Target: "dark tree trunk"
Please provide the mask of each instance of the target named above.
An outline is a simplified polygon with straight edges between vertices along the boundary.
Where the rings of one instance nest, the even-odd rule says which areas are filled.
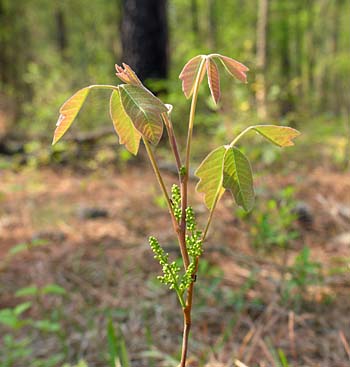
[[[280,34],[280,43],[279,47],[280,53],[280,76],[282,83],[281,115],[284,116],[286,115],[294,109],[294,103],[292,94],[289,85],[291,77],[291,66],[289,50],[290,42],[290,34],[288,13],[288,9],[284,3],[280,3],[280,26],[279,30]]]
[[[2,84],[4,84],[8,83],[9,79],[8,71],[7,52],[5,37],[7,31],[6,26],[6,15],[4,5],[2,0],[0,0],[0,51],[1,49],[0,56],[0,80]]]
[[[167,77],[168,65],[168,54],[167,50],[168,36],[166,6],[166,0],[122,0],[122,7],[123,12],[121,29],[122,37],[122,61],[130,65],[142,81],[150,78],[163,79]]]
[[[214,0],[208,0],[208,5],[209,11],[208,20],[209,36],[210,46],[212,50],[216,50],[217,40],[217,2]]]
[[[57,46],[60,52],[62,59],[63,57],[64,60],[67,47],[67,36],[65,18],[63,10],[60,6],[56,11],[55,17],[56,19],[56,25],[57,33],[56,31],[57,42]]]
[[[31,90],[29,86],[25,81],[23,77],[27,64],[30,59],[31,48],[30,45],[30,35],[25,18],[25,7],[19,5],[15,2],[9,2],[0,0],[0,82],[3,93],[9,102],[6,104],[11,105],[11,114],[14,120],[21,116],[23,101],[28,101],[31,97]]]
[[[198,36],[199,31],[198,16],[198,7],[197,0],[191,0],[191,8],[192,26],[192,32],[193,32],[195,36]]]
[[[315,55],[315,49],[314,45],[315,41],[314,39],[315,37],[314,33],[315,29],[315,23],[314,4],[314,0],[307,0],[307,7],[308,10],[307,15],[307,23],[306,27],[307,31],[306,33],[307,63],[307,95],[312,96],[314,88],[314,77]]]

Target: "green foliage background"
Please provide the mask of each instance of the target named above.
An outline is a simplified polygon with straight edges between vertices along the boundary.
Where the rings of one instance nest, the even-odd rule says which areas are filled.
[[[10,128],[21,129],[27,132],[49,137],[57,117],[57,108],[76,90],[83,85],[117,83],[114,73],[114,64],[121,61],[120,28],[121,2],[104,0],[89,2],[79,0],[50,2],[42,0],[15,1],[1,0],[0,42],[6,64],[5,76],[0,80],[1,96],[6,103],[6,108],[1,104],[0,109],[11,109],[13,119],[6,119]],[[330,116],[335,119],[342,114],[347,104],[350,36],[346,29],[350,4],[345,1],[284,1],[270,0],[268,20],[266,85],[268,106],[271,118],[277,119],[281,117],[296,125],[307,116]],[[215,108],[205,87],[201,92],[206,98],[201,101],[199,122],[203,128],[217,136],[224,135],[233,120],[238,123],[256,119],[255,106],[255,91],[260,87],[255,78],[256,70],[256,32],[258,12],[258,1],[169,0],[168,5],[170,69],[169,80],[162,82],[149,82],[153,90],[162,89],[165,82],[168,92],[166,102],[175,104],[174,119],[181,131],[181,119],[189,107],[180,90],[180,82],[177,78],[182,66],[190,57],[202,53],[218,52],[236,58],[250,67],[248,88],[242,88],[222,80],[225,97],[220,106],[221,117],[211,113]],[[93,98],[80,117],[82,129],[98,128],[108,122],[107,107],[97,98]],[[65,46],[62,50],[58,41],[59,31],[56,19],[59,12],[64,20]]]

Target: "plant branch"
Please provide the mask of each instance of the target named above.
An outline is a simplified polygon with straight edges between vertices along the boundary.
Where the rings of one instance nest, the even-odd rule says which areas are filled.
[[[186,307],[186,304],[183,297],[183,293],[180,290],[178,286],[176,277],[171,268],[170,266],[169,269],[172,276],[174,283],[174,288],[176,292],[180,303],[183,309]]]
[[[215,209],[214,207],[212,211],[211,211],[207,221],[206,226],[203,233],[202,240],[204,242],[206,238],[213,216],[214,210]]]
[[[190,166],[190,157],[192,137],[194,122],[196,108],[200,83],[202,74],[205,66],[206,58],[203,58],[199,67],[194,87],[191,105],[190,111],[188,131],[186,147],[185,170],[184,174],[181,178],[181,208],[182,212],[180,229],[181,231],[181,242],[185,243],[186,229],[186,212],[188,197],[188,182]],[[187,260],[184,264],[186,270],[189,264],[189,259],[187,254]]]
[[[152,150],[149,143],[148,142],[145,138],[142,138],[148,155],[153,169],[164,196],[166,200],[169,211],[173,222],[174,226],[175,231],[178,233],[178,227],[177,223],[173,210],[170,198],[168,194],[162,177],[159,168]]]
[[[231,147],[233,147],[247,132],[256,127],[257,126],[250,126],[244,130],[238,135],[237,136],[229,145]]]
[[[198,94],[200,84],[206,61],[206,58],[203,58],[199,67],[194,87],[190,111],[188,131],[186,147],[185,168],[184,174],[181,178],[181,209],[182,211],[180,233],[182,242],[186,244],[186,211],[188,199],[188,184],[190,165],[190,157],[192,137]],[[193,281],[189,287],[187,295],[186,306],[183,311],[184,317],[184,323],[182,349],[180,367],[186,367],[186,363],[188,346],[189,335],[191,326],[191,313],[193,300],[194,284]],[[189,265],[189,258],[186,248],[187,260],[184,264],[186,271]],[[197,270],[198,258],[195,259],[195,264]]]
[[[175,159],[177,167],[179,174],[182,166],[182,164],[180,156],[176,139],[172,123],[168,115],[168,113],[164,112],[166,113],[162,113],[162,118],[164,122],[167,132],[169,140],[170,145],[172,149]]]
[[[165,185],[163,180],[158,166],[154,155],[149,143],[145,138],[142,138],[148,155],[159,184],[167,203],[168,208],[171,218],[174,230],[178,237],[182,258],[184,262],[189,261],[186,245],[185,241],[182,243],[181,229],[174,215],[171,201],[166,189]]]

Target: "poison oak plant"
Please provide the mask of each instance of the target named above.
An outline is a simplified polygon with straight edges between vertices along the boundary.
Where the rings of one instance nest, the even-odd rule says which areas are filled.
[[[111,89],[109,105],[111,118],[120,143],[125,145],[126,149],[136,156],[142,140],[159,184],[166,200],[174,231],[178,241],[183,261],[182,268],[172,261],[154,236],[150,237],[149,242],[155,258],[161,265],[163,274],[158,279],[175,292],[182,308],[184,321],[182,349],[180,367],[185,367],[189,336],[194,288],[199,259],[203,251],[202,245],[206,238],[213,214],[218,202],[226,190],[231,192],[236,203],[247,211],[252,209],[254,202],[254,193],[252,172],[249,160],[236,145],[243,136],[250,131],[254,131],[276,145],[281,147],[294,145],[292,141],[300,132],[288,127],[271,125],[249,126],[232,141],[215,149],[205,158],[196,171],[199,181],[195,190],[204,195],[204,201],[209,211],[207,223],[203,230],[198,229],[193,208],[188,205],[188,187],[192,139],[199,88],[206,73],[211,94],[215,104],[219,101],[221,92],[218,63],[222,64],[228,74],[244,83],[247,82],[247,67],[231,58],[217,54],[197,56],[188,61],[181,72],[182,88],[186,98],[191,98],[187,139],[184,162],[181,158],[171,119],[172,106],[165,104],[153,95],[141,82],[133,71],[128,65],[116,66],[116,76],[124,82],[118,86],[108,85],[94,85],[81,89],[62,105],[52,144],[56,144],[68,129],[77,115],[89,93],[93,89]],[[165,127],[178,172],[179,182],[168,191],[164,182],[152,148],[157,145],[162,136]]]

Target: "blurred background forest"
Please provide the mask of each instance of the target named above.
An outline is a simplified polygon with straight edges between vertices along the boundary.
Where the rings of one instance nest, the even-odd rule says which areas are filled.
[[[215,107],[206,86],[201,87],[193,152],[195,167],[213,147],[229,141],[248,124],[268,123],[291,126],[301,131],[295,147],[283,150],[272,147],[253,136],[246,139],[242,148],[252,161],[258,188],[256,209],[246,215],[226,200],[220,206],[199,275],[197,306],[191,351],[191,366],[236,366],[235,358],[249,366],[343,367],[350,366],[350,282],[349,275],[350,253],[350,1],[346,0],[134,0],[94,1],[0,0],[0,367],[51,367],[85,360],[90,366],[107,366],[113,342],[121,353],[121,366],[127,366],[126,353],[133,366],[177,366],[181,323],[176,324],[176,301],[154,279],[158,271],[146,243],[147,236],[157,230],[173,256],[177,256],[160,193],[144,155],[136,159],[119,145],[110,120],[106,92],[94,90],[68,135],[54,147],[50,146],[60,105],[77,90],[90,84],[118,84],[113,64],[127,62],[152,91],[166,103],[174,105],[172,116],[179,142],[184,143],[189,103],[183,95],[178,75],[186,61],[199,54],[220,53],[236,59],[249,67],[248,85],[222,78],[222,101]],[[176,180],[164,137],[156,152],[169,185]],[[193,203],[205,222],[206,212],[198,196]],[[116,328],[116,338],[112,331],[112,323]]]

